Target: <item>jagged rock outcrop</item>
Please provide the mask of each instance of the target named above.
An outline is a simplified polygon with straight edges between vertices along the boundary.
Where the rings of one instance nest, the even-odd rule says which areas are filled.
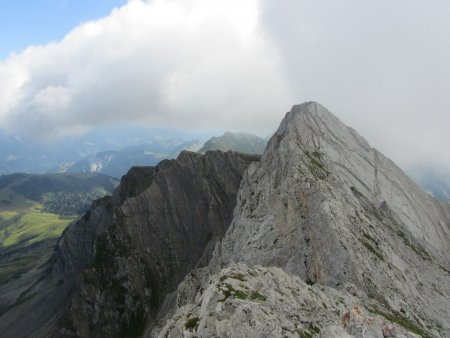
[[[363,293],[383,306],[383,312],[396,318],[403,318],[425,332],[427,336],[445,337],[450,335],[450,304],[450,216],[448,206],[432,198],[421,190],[392,162],[370,146],[364,139],[317,103],[307,103],[293,107],[269,142],[260,162],[252,164],[246,171],[239,192],[235,216],[226,234],[217,246],[212,260],[207,269],[197,271],[198,277],[190,280],[186,289],[193,290],[179,305],[195,302],[195,290],[205,288],[209,276],[238,261],[251,266],[257,265],[282,267],[288,274],[297,275],[310,284],[319,283],[330,287],[339,288],[346,283],[352,283]]]
[[[259,160],[259,156],[245,155],[232,152],[209,152],[205,155],[183,152],[175,161],[164,161],[154,168],[133,168],[122,180],[120,185],[112,197],[106,197],[96,202],[86,215],[67,229],[61,238],[52,261],[38,281],[21,295],[20,302],[0,318],[0,332],[4,337],[40,336],[139,336],[144,326],[150,322],[167,294],[174,291],[178,284],[191,269],[208,261],[216,240],[223,235],[231,221],[238,188],[244,171],[251,162]]]
[[[196,337],[200,338],[215,337],[310,337],[314,336],[323,338],[350,337],[371,337],[375,338],[394,337],[414,338],[418,337],[413,331],[422,332],[411,323],[409,330],[395,322],[385,318],[383,313],[378,310],[381,305],[366,297],[351,284],[346,284],[342,291],[317,284],[310,286],[296,276],[291,276],[279,268],[258,266],[251,268],[243,264],[233,265],[210,277],[203,290],[196,295],[195,302],[181,307],[173,317],[167,321],[159,336],[172,338],[185,337]],[[357,303],[364,304],[357,307]]]

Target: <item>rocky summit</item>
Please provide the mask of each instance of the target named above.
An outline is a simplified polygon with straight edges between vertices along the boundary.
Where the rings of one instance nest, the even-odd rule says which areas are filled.
[[[207,152],[203,155],[183,151],[176,160],[161,162],[158,166],[133,168],[122,180],[114,195],[97,201],[83,218],[72,224],[60,239],[52,259],[37,270],[10,284],[1,298],[0,336],[9,337],[106,337],[358,337],[371,338],[394,337],[450,337],[450,205],[434,199],[415,185],[394,163],[368,144],[359,134],[317,103],[310,102],[292,107],[267,145],[262,157],[231,152]]]
[[[435,200],[421,190],[391,161],[369,145],[356,131],[346,126],[318,103],[306,103],[293,107],[269,142],[260,162],[251,164],[244,176],[239,192],[234,218],[223,239],[217,244],[212,260],[207,268],[195,272],[179,291],[179,309],[175,316],[184,308],[207,297],[192,290],[205,290],[211,282],[210,276],[224,273],[223,269],[239,262],[248,266],[280,267],[291,276],[297,276],[310,285],[328,287],[342,293],[341,299],[352,299],[353,305],[362,307],[366,317],[383,319],[390,325],[400,325],[405,331],[393,330],[392,336],[450,337],[450,270],[450,217],[448,205]],[[299,312],[287,310],[292,304],[286,304],[286,308],[277,310],[278,323],[267,336],[282,337],[297,332],[301,336],[327,336],[329,320],[318,320],[316,310],[304,310],[310,315],[306,320],[292,319]],[[208,333],[202,336],[240,336],[233,323],[224,332],[221,323],[223,304],[217,303],[216,334]],[[274,312],[273,307],[266,317],[260,316],[255,320],[250,314],[245,336],[258,336],[257,323],[265,323]],[[357,337],[388,337],[388,332],[382,335],[357,333],[347,328],[345,334]],[[288,329],[280,330],[287,317],[291,322]],[[329,308],[329,312],[338,312],[342,318],[344,311]],[[235,290],[231,297],[239,298],[240,293]],[[199,325],[205,323],[199,313]],[[248,285],[244,284],[239,290],[244,291]],[[353,307],[346,303],[347,312]],[[267,293],[260,293],[268,299]]]

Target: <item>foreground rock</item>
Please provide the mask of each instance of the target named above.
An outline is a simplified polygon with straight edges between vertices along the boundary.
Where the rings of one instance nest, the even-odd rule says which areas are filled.
[[[368,337],[373,338],[394,337],[415,338],[419,336],[411,330],[421,333],[421,329],[406,320],[404,326],[410,325],[409,330],[402,326],[385,318],[390,316],[382,311],[383,307],[358,291],[354,285],[348,284],[337,290],[316,284],[310,287],[298,277],[289,275],[279,268],[249,267],[240,263],[221,270],[219,274],[211,276],[203,289],[196,294],[194,303],[181,307],[167,323],[160,333],[158,337],[196,337],[200,338],[213,337],[319,337],[327,338],[342,337]],[[392,315],[392,319],[401,321],[404,317]],[[180,289],[179,297],[182,298],[185,284]],[[185,292],[193,291],[186,288]]]

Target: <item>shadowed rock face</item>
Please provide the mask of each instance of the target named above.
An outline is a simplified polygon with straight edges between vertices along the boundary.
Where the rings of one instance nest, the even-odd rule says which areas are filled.
[[[197,289],[205,289],[206,280],[225,266],[238,262],[252,266],[256,265],[281,267],[290,274],[297,275],[310,284],[319,283],[335,288],[351,283],[381,305],[386,312],[404,313],[416,324],[437,336],[450,336],[450,307],[448,301],[450,294],[450,220],[448,207],[424,193],[392,162],[370,146],[364,139],[317,103],[306,103],[292,108],[268,144],[261,161],[249,166],[242,181],[234,218],[225,236],[218,244],[208,268],[197,273],[195,278],[181,288],[178,297],[180,306],[194,301]]]
[[[200,261],[208,262],[215,243],[224,233],[231,221],[236,201],[236,195],[245,168],[258,157],[232,153],[210,152],[203,156],[198,154],[184,152],[169,167],[154,174],[152,181],[144,191],[126,198],[115,211],[112,224],[103,232],[96,237],[93,258],[90,265],[83,271],[81,284],[72,297],[66,314],[65,329],[76,332],[83,336],[123,335],[130,336],[138,336],[142,331],[147,321],[152,319],[167,294],[174,291],[179,283]]]
[[[2,331],[11,336],[29,335],[120,336],[139,336],[146,322],[151,321],[168,292],[173,292],[186,274],[198,264],[207,264],[216,240],[222,236],[231,220],[236,202],[236,195],[244,171],[251,162],[259,160],[259,156],[252,156],[229,152],[209,152],[205,155],[183,152],[177,160],[161,162],[157,167],[143,167],[133,168],[123,178],[114,195],[97,201],[84,217],[70,226],[61,238],[50,266],[51,277],[44,277],[27,292],[29,299],[13,308],[0,320],[0,324],[9,323]],[[23,314],[32,309],[38,314],[24,319]],[[29,325],[21,327],[21,323],[26,321]]]

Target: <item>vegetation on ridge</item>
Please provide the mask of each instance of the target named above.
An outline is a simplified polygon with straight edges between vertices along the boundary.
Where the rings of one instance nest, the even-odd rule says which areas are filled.
[[[4,283],[44,263],[52,253],[57,240],[68,225],[89,208],[93,200],[112,192],[117,183],[114,179],[102,175],[88,174],[51,174],[45,175],[14,174],[0,176],[0,283]]]

